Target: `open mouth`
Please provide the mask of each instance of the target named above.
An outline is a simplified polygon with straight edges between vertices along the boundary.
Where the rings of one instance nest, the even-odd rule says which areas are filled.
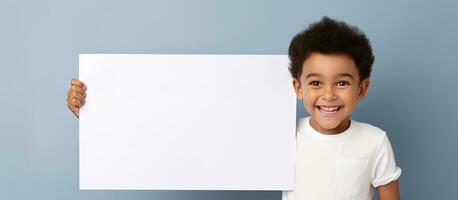
[[[321,111],[327,113],[333,113],[338,111],[344,106],[315,106]]]

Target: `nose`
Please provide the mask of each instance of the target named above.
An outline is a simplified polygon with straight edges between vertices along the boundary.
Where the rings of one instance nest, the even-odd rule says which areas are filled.
[[[324,100],[330,101],[335,100],[337,99],[337,95],[336,97],[334,89],[335,88],[328,86],[326,87],[325,87],[323,92],[324,92],[321,97]]]

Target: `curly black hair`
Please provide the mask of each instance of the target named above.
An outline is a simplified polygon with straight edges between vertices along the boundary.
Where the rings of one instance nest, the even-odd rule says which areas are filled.
[[[357,68],[359,73],[360,81],[369,78],[372,70],[372,65],[374,61],[374,57],[370,43],[365,34],[356,27],[349,25],[342,21],[337,21],[326,16],[324,16],[320,21],[310,24],[308,28],[294,36],[290,44],[288,53],[290,61],[289,70],[293,78],[300,80],[300,76],[302,72],[302,66],[305,60],[309,57],[311,53],[316,52],[326,54],[333,54],[340,53],[345,54],[353,59]]]

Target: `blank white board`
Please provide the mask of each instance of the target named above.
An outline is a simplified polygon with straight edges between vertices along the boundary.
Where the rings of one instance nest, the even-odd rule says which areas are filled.
[[[296,99],[288,71],[288,58],[284,55],[197,55],[189,54],[177,55],[155,54],[79,54],[79,79],[87,85],[86,103],[80,111],[80,189],[168,190],[292,190],[294,186],[295,154]]]

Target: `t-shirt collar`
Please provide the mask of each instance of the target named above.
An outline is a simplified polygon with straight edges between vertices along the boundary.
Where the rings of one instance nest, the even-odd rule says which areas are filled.
[[[330,141],[340,140],[346,138],[352,131],[355,127],[355,122],[352,120],[350,120],[350,125],[344,132],[337,134],[324,134],[319,132],[313,128],[310,124],[310,117],[307,117],[304,121],[304,125],[303,133],[306,135],[313,137],[317,139],[324,140],[332,140]]]

